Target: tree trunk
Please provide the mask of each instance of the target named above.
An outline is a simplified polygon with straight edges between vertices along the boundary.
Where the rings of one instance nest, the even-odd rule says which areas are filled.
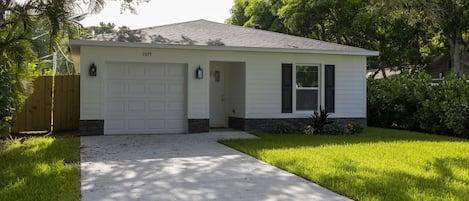
[[[373,73],[371,77],[374,79],[375,79],[375,76],[380,72],[380,68],[379,68],[374,72]]]
[[[460,32],[455,32],[457,33],[452,34],[452,37],[448,38],[450,46],[450,54],[451,62],[452,66],[451,66],[453,71],[459,76],[461,76],[463,72],[462,71],[462,60],[461,62],[462,55],[461,46],[462,40],[462,36]]]
[[[386,69],[385,67],[381,67],[381,71],[383,76],[383,78],[387,78],[386,72],[385,68]]]

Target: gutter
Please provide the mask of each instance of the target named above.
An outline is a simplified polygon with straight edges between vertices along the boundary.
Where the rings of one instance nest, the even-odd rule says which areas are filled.
[[[257,52],[289,53],[296,53],[317,54],[340,55],[363,56],[379,56],[379,51],[371,51],[367,50],[359,51],[348,51],[326,50],[308,49],[286,48],[271,48],[249,47],[220,46],[211,46],[189,45],[180,45],[162,44],[140,43],[119,42],[107,41],[80,40],[79,40],[70,39],[70,45],[75,46],[87,46],[110,47],[118,47],[141,48],[147,48],[170,49],[195,50],[227,51]]]

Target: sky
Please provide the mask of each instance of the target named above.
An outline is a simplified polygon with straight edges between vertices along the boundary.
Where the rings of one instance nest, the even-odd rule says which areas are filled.
[[[132,14],[128,11],[121,14],[119,1],[108,1],[104,10],[97,14],[90,15],[80,22],[86,27],[91,26],[98,26],[100,22],[109,23],[107,22],[115,23],[117,27],[125,25],[133,29],[149,27],[188,21],[203,19],[223,23],[230,15],[230,10],[234,0],[152,0],[147,3],[142,3],[138,6],[136,6],[137,14]]]

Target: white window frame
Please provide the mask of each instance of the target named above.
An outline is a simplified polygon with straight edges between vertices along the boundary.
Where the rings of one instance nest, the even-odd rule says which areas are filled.
[[[293,111],[294,113],[305,114],[310,114],[315,111],[318,111],[322,104],[322,87],[323,85],[322,80],[323,82],[322,75],[322,65],[318,63],[295,63],[293,67],[293,73],[292,71],[293,76],[292,80],[293,88],[292,93]],[[318,86],[316,87],[297,87],[297,66],[313,66],[317,67],[318,71]],[[317,90],[318,94],[317,100],[318,106],[315,110],[297,110],[297,91],[298,89],[303,90]]]

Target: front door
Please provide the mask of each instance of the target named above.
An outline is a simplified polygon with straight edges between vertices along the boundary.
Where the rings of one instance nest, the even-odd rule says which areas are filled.
[[[225,106],[225,82],[224,67],[217,64],[212,64],[210,67],[210,127],[226,127]]]

